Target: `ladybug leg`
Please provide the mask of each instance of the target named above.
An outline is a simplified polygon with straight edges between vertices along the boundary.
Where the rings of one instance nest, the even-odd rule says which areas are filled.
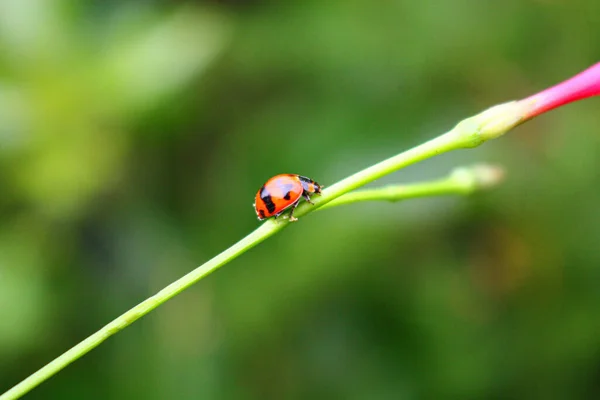
[[[298,205],[299,204],[299,200],[295,202],[291,208],[291,211],[289,217],[290,222],[294,222],[298,220],[297,218],[293,216],[293,213],[295,209]]]
[[[280,216],[287,210],[284,210],[278,213],[273,216],[274,219],[278,219],[276,218]]]
[[[312,205],[314,205],[314,204],[311,200],[309,193],[306,191],[304,191],[303,194],[304,199],[309,203]]]

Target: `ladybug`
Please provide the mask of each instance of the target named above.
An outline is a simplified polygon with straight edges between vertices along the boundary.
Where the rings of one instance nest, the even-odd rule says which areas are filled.
[[[293,217],[294,210],[303,196],[311,205],[310,196],[313,194],[320,194],[323,186],[309,178],[295,174],[280,174],[269,179],[257,192],[255,199],[254,207],[259,220],[262,220],[273,216],[278,217],[287,209],[291,206],[290,221],[297,221],[297,218]]]

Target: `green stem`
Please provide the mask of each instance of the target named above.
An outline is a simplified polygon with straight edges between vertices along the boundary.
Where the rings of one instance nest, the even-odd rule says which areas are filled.
[[[282,219],[271,219],[237,243],[207,262],[166,287],[159,292],[123,314],[95,333],[66,352],[0,396],[0,400],[13,400],[22,396],[91,350],[116,333],[194,284],[214,271],[289,225],[289,221]],[[340,181],[323,191],[322,196],[315,197],[315,206],[304,203],[297,208],[295,215],[300,217],[337,198],[346,193],[409,165],[452,150],[477,146],[487,139],[484,135],[488,129],[483,129],[490,122],[489,111],[461,122],[452,130],[436,138],[365,169]],[[495,133],[499,128],[494,124]]]
[[[397,155],[380,162],[348,177],[325,189],[320,197],[315,199],[314,203],[318,207],[323,205],[357,188],[365,185],[400,169],[423,160],[449,151],[467,147],[468,139],[463,135],[461,131],[454,129],[438,137]],[[311,207],[307,204],[303,204],[297,208],[295,215],[299,217],[311,211]]]
[[[498,184],[503,177],[503,172],[500,168],[484,165],[465,168],[458,168],[453,171],[447,176],[438,180],[402,185],[391,185],[379,188],[353,191],[333,200],[318,209],[327,209],[332,207],[366,201],[382,201],[395,202],[414,198],[449,195],[468,195],[478,190]]]
[[[90,336],[55,359],[8,391],[0,396],[0,400],[11,400],[19,398],[67,366],[99,345],[107,339],[157,307],[224,265],[285,227],[286,224],[278,223],[274,220],[268,220],[257,229],[229,248],[211,259],[204,264],[172,283],[154,295],[123,314]]]

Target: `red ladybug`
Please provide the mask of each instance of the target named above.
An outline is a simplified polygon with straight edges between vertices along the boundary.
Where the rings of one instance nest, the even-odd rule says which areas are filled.
[[[301,198],[304,197],[311,205],[310,196],[313,194],[320,194],[323,187],[311,179],[306,177],[294,174],[280,174],[269,179],[259,190],[256,195],[254,205],[259,221],[274,216],[276,217],[282,214],[287,208],[292,207],[290,214],[290,221],[297,221],[297,218],[293,217],[293,213]]]

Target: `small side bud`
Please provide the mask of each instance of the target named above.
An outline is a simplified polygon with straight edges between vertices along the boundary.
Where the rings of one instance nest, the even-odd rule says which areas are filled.
[[[485,189],[493,187],[498,185],[503,182],[506,174],[504,169],[501,167],[492,165],[484,164],[480,164],[472,167],[472,170],[475,178],[476,184],[478,188]]]
[[[460,183],[464,194],[468,194],[478,190],[484,190],[495,186],[499,184],[504,180],[505,172],[501,167],[487,164],[479,164],[471,166],[458,168],[452,171],[451,176],[453,180]]]

